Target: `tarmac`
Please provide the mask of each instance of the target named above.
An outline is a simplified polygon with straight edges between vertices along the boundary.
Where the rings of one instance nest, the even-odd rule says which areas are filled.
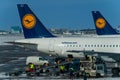
[[[61,78],[60,76],[56,77],[57,76],[52,76],[46,77],[48,76],[44,77],[27,77],[25,76],[27,75],[23,74],[17,77],[15,76],[11,76],[13,77],[6,75],[6,74],[10,72],[14,71],[18,69],[24,69],[25,65],[25,61],[27,56],[38,55],[36,56],[41,56],[47,58],[52,58],[50,57],[49,56],[44,54],[37,51],[27,49],[19,47],[12,45],[1,45],[0,48],[0,80],[57,80],[55,79],[60,80],[70,80],[71,79],[66,79],[62,78],[62,79]],[[106,78],[91,78],[87,80],[120,80],[120,78],[112,78],[108,77]],[[79,78],[81,79],[72,79],[75,80],[83,80],[83,78]]]
[[[11,72],[17,69],[24,69],[25,65],[25,61],[27,56],[34,56],[32,55],[36,56],[34,55],[41,56],[46,57],[46,59],[48,55],[44,55],[43,53],[40,53],[36,51],[22,48],[12,45],[4,45],[0,46],[0,72],[1,74]]]

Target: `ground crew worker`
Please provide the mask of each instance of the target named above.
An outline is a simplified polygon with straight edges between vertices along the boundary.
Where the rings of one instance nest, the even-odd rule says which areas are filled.
[[[71,66],[70,71],[70,79],[73,80],[74,76],[74,72],[73,74],[74,70]]]
[[[31,72],[35,70],[35,65],[32,63],[30,63],[30,70]]]
[[[65,68],[64,64],[63,66],[62,64],[60,67],[60,71],[63,75],[64,74]]]

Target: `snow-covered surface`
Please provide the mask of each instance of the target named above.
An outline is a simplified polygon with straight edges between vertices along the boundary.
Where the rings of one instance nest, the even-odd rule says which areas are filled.
[[[19,39],[23,39],[24,38],[23,35],[0,35],[0,45],[11,45],[7,43],[4,42],[13,42],[15,40]]]
[[[4,64],[0,64],[0,67],[6,65]]]
[[[50,77],[25,77],[25,74],[22,75],[18,77],[14,77],[6,76],[5,73],[1,72],[3,73],[0,73],[0,80],[71,80],[69,79],[59,79],[59,77],[52,76],[54,77],[52,78],[53,77],[48,78]],[[117,77],[115,78],[108,77],[106,78],[91,78],[86,80],[120,80],[119,76],[117,79]],[[72,79],[75,80],[85,80],[82,78],[78,79]]]

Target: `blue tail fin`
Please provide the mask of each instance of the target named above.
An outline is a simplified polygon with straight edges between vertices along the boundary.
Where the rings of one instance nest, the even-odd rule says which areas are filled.
[[[107,35],[120,34],[118,33],[117,33],[115,29],[113,29],[109,23],[107,21],[101,14],[99,11],[92,11],[92,15],[94,20],[95,28],[96,26],[96,31],[98,35]]]
[[[28,6],[27,4],[19,4],[17,5],[20,17],[23,30],[25,38],[33,38],[48,37],[56,37],[50,33],[44,26],[37,17],[31,10]]]

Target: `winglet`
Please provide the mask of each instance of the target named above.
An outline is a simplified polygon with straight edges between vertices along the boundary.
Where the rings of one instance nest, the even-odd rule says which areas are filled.
[[[17,5],[19,13],[19,14],[21,21],[22,26],[25,38],[34,38],[47,37],[47,38],[50,37],[56,37],[50,33],[41,22],[37,17],[28,6],[27,4],[19,4]]]

